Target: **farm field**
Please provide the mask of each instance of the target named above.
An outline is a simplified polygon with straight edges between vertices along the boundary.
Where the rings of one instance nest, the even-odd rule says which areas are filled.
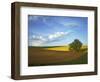
[[[88,28],[88,17],[68,16],[58,16],[40,15],[28,15],[28,66],[39,66],[56,65],[70,65],[87,64],[88,62]]]
[[[87,61],[88,56],[87,58],[88,55],[87,50],[87,46],[82,46],[81,50],[79,52],[71,51],[69,50],[68,46],[56,46],[52,47],[28,47],[28,55],[29,53],[28,58],[28,66],[40,66],[55,65],[64,65],[79,64],[85,64],[89,63]]]

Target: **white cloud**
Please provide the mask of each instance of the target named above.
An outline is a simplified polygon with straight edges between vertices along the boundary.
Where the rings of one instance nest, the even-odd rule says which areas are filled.
[[[71,32],[57,32],[48,36],[48,39],[51,40],[58,38],[59,38],[66,35],[70,33]]]
[[[33,20],[34,21],[38,20],[39,16],[29,16],[29,20]]]
[[[48,43],[62,37],[69,34],[71,31],[67,31],[69,32],[56,32],[53,34],[51,34],[47,36],[33,35],[31,40],[29,42],[29,46],[42,46],[46,44],[44,43]]]
[[[40,46],[44,44],[46,40],[43,36],[37,35],[33,35],[31,40],[29,42],[29,46]]]
[[[38,41],[33,41],[31,42],[31,46],[42,46],[43,42],[44,41],[36,40]]]
[[[34,35],[33,34],[32,39],[35,40],[45,41],[45,38],[42,36],[38,36],[40,35],[36,36]]]
[[[78,27],[80,25],[74,22],[60,22],[60,24],[64,25],[62,26],[71,27]]]

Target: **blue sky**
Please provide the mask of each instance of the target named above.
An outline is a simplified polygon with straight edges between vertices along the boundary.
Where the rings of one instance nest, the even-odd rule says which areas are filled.
[[[29,15],[28,18],[28,45],[31,46],[53,46],[68,45],[70,43],[74,41],[74,39],[79,39],[83,44],[87,44],[88,42],[88,18],[86,17],[75,17],[59,16],[44,16],[38,15],[40,16],[36,15]]]

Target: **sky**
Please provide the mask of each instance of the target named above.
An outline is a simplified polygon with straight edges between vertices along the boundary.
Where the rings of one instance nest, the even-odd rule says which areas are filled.
[[[88,44],[88,18],[86,17],[78,17],[62,16],[47,16],[43,15],[45,16],[39,15],[28,15],[28,46],[56,46],[67,45],[72,42],[76,39],[78,39],[84,44]]]

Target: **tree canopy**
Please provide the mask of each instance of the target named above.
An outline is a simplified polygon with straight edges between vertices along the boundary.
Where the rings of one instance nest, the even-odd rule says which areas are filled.
[[[77,39],[76,39],[71,43],[69,45],[69,50],[78,51],[80,50],[82,46],[82,42]]]

